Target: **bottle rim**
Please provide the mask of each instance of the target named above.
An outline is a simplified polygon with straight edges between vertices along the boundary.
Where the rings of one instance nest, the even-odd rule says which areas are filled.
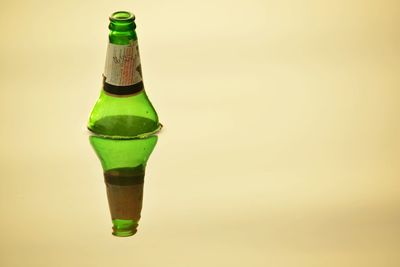
[[[130,22],[134,20],[135,18],[134,14],[128,11],[117,11],[113,13],[112,13],[110,17],[109,16],[110,21],[115,22]]]

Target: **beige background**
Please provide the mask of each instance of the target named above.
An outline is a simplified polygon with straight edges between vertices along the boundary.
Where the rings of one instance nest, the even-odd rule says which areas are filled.
[[[169,266],[173,267],[220,266],[325,266],[400,267],[400,168],[399,164],[400,150],[400,5],[398,1],[345,0],[331,1],[294,0],[134,1],[20,1],[1,1],[0,8],[0,167],[0,266]],[[85,128],[87,117],[99,93],[106,51],[108,15],[119,9],[131,10],[136,14],[145,85],[165,127],[148,165],[142,219],[136,236],[123,239],[113,237],[100,164],[89,145]]]

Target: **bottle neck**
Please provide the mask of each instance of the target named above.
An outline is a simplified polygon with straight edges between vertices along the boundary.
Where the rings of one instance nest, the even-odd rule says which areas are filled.
[[[110,22],[109,27],[110,31],[109,36],[109,42],[106,59],[106,66],[105,66],[103,86],[104,91],[110,95],[117,96],[129,96],[134,95],[142,91],[144,88],[142,80],[142,76],[138,45],[137,42],[137,36],[135,31],[136,25],[134,22],[135,18],[133,14],[125,11],[119,11],[114,13],[110,17]]]
[[[135,31],[136,27],[135,21],[135,17],[132,13],[124,11],[119,11],[114,13],[110,16],[109,33],[109,42],[113,44],[122,45],[127,45],[133,40],[137,40],[137,36]]]

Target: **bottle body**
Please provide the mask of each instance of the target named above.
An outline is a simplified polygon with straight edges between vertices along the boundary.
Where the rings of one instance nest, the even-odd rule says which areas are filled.
[[[160,128],[160,126],[157,114],[154,108],[151,104],[144,90],[134,96],[122,97],[109,96],[103,89],[100,94],[100,96],[94,107],[89,119],[88,128],[93,132],[99,135],[106,136],[113,138],[128,138],[139,137],[142,135],[149,135],[157,132]]]

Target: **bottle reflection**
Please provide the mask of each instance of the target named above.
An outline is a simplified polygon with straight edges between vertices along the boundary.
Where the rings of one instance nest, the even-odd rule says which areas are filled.
[[[121,139],[111,139],[93,135],[89,137],[91,144],[100,160],[103,169],[107,192],[108,201],[113,225],[113,235],[122,237],[134,235],[137,229],[142,207],[143,190],[145,171],[147,161],[157,142],[158,137],[155,135],[141,139],[131,139],[127,140]]]

